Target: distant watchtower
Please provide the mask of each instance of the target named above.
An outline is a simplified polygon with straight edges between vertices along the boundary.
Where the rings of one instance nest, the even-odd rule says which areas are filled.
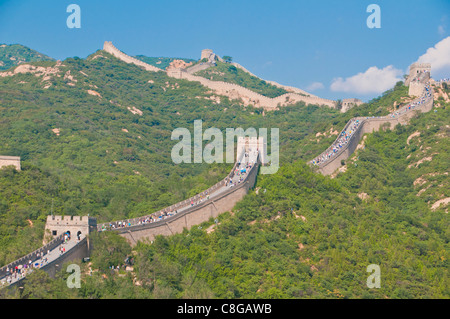
[[[210,57],[213,53],[214,55],[213,50],[209,49],[204,49],[203,51],[202,49],[201,56],[201,60],[206,58],[207,59],[209,60]]]
[[[416,63],[418,62],[411,64],[410,69],[409,75],[405,83],[406,86],[409,86],[411,82],[418,78],[423,74],[428,74],[428,79],[431,72],[431,64],[429,63]]]
[[[410,72],[408,77],[406,81],[405,80],[405,85],[409,86],[409,95],[418,97],[422,95],[425,88],[425,83],[430,80],[431,64],[429,63],[413,63],[410,67]]]
[[[236,160],[240,160],[241,157],[244,152],[248,152],[252,150],[258,150],[259,154],[260,161],[262,164],[266,164],[266,159],[265,157],[267,153],[267,143],[263,137],[256,137],[240,136],[239,138],[238,136],[237,149],[237,155]]]
[[[97,223],[96,218],[91,217],[87,216],[48,216],[47,221],[45,226],[44,239],[44,246],[49,238],[49,237],[54,238],[58,237],[58,236],[68,232],[72,237],[79,236],[84,237],[88,235],[89,233],[97,231]]]

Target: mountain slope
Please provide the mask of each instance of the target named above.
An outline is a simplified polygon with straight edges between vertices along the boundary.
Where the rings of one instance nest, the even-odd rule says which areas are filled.
[[[171,133],[176,128],[186,128],[192,132],[194,120],[203,119],[203,128],[215,127],[224,132],[226,128],[269,128],[279,128],[281,132],[282,163],[289,160],[284,154],[294,142],[301,140],[312,131],[315,124],[341,114],[334,110],[301,104],[263,115],[260,110],[242,106],[223,97],[216,96],[198,83],[170,78],[163,73],[147,72],[138,67],[121,61],[103,51],[98,51],[85,59],[71,58],[61,62],[53,61],[26,63],[0,74],[0,151],[0,155],[21,156],[23,171],[16,173],[5,168],[0,175],[0,248],[0,265],[24,255],[40,245],[43,234],[43,223],[53,207],[54,214],[95,216],[101,222],[145,215],[184,199],[206,189],[224,177],[233,164],[174,164],[171,158],[171,150],[176,141],[171,141]]]
[[[6,70],[14,66],[16,66],[22,63],[42,61],[52,61],[55,60],[43,54],[19,44],[8,45],[4,44],[0,44],[0,70]]]
[[[170,157],[172,145],[171,132],[178,127],[192,129],[193,120],[202,119],[204,128],[280,128],[281,169],[274,175],[258,176],[256,188],[228,214],[219,216],[217,225],[212,220],[179,235],[157,238],[153,244],[139,243],[133,253],[124,239],[112,233],[93,234],[95,251],[92,256],[93,276],[83,276],[82,289],[66,289],[63,273],[53,281],[38,272],[31,274],[27,293],[40,292],[32,288],[45,286],[47,295],[68,298],[213,298],[446,298],[450,296],[448,269],[450,225],[445,205],[434,208],[437,202],[448,199],[448,144],[449,103],[441,100],[436,111],[420,115],[407,126],[367,135],[361,148],[347,162],[346,170],[332,178],[316,174],[304,163],[325,149],[351,116],[383,115],[407,100],[407,88],[400,83],[377,99],[342,114],[337,110],[299,103],[264,115],[257,109],[243,107],[238,103],[216,96],[197,83],[170,78],[160,72],[147,72],[133,65],[122,62],[103,51],[98,51],[85,59],[31,63],[0,74],[0,155],[22,155],[24,168],[20,173],[8,168],[0,170],[0,265],[26,254],[40,245],[46,215],[52,210],[56,214],[97,216],[99,222],[143,215],[204,189],[222,178],[232,165],[174,165]],[[381,289],[367,289],[367,267],[370,263],[380,265],[382,282]],[[108,269],[131,256],[135,262],[134,272],[117,276]],[[83,265],[83,274],[89,270]]]

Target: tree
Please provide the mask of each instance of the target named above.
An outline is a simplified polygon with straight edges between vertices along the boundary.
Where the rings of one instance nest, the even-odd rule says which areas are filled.
[[[223,60],[228,63],[231,63],[233,59],[231,56],[223,56]]]

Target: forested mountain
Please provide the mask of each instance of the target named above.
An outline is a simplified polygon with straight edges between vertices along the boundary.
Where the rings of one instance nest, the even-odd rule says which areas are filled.
[[[164,70],[168,68],[171,62],[175,60],[179,60],[183,61],[187,64],[192,64],[198,62],[192,59],[182,58],[177,58],[157,57],[149,57],[142,55],[139,55],[134,57],[148,64],[152,65],[161,69]]]
[[[253,91],[268,97],[274,98],[289,92],[281,88],[275,86],[250,74],[231,64],[224,62],[216,61],[216,66],[213,66],[205,70],[200,71],[195,74],[214,81],[222,81],[239,85],[247,88]]]
[[[0,76],[0,155],[22,156],[22,171],[6,168],[0,170],[0,266],[41,246],[46,215],[52,210],[54,214],[96,216],[99,222],[144,215],[174,203],[207,188],[224,177],[233,164],[174,165],[170,156],[172,147],[171,132],[179,126],[193,131],[193,120],[202,119],[204,128],[280,128],[280,170],[274,175],[259,176],[254,190],[230,212],[219,216],[217,226],[212,220],[181,234],[157,238],[153,244],[141,243],[132,249],[124,239],[113,233],[94,234],[92,265],[82,264],[84,274],[82,289],[67,289],[62,280],[69,275],[62,272],[53,280],[40,270],[32,273],[21,296],[29,298],[426,298],[449,297],[449,221],[446,205],[436,206],[436,202],[449,197],[449,103],[441,98],[433,112],[418,115],[410,124],[367,135],[356,153],[348,159],[341,173],[326,178],[305,164],[329,145],[351,117],[384,115],[410,99],[402,82],[379,97],[344,114],[330,108],[299,104],[264,113],[259,109],[247,107],[221,96],[220,101],[207,89],[195,82],[171,78],[162,73],[147,72],[136,66],[122,62],[101,50],[84,59],[73,58],[62,61],[34,62],[28,72],[16,73],[11,68],[7,76]],[[366,289],[366,266],[379,263],[382,274],[382,288]],[[122,264],[128,256],[134,261],[134,271],[111,271],[110,267]]]
[[[22,45],[18,44],[8,45],[4,44],[0,44],[0,70],[6,70],[10,68],[18,65],[22,63],[42,61],[51,61],[55,59],[53,59],[43,54]]]

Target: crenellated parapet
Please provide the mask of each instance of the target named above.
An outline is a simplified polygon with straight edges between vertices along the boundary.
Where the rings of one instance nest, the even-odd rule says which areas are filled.
[[[422,74],[427,73],[428,73],[428,80],[430,79],[431,69],[431,64],[429,63],[419,63],[417,62],[410,65],[410,69],[409,74],[405,82],[406,87],[407,86],[411,86],[410,85],[411,82],[418,79]],[[421,81],[425,84],[424,79],[425,81],[427,80],[422,78]]]
[[[112,43],[112,42],[105,41],[104,44],[103,50],[111,54],[117,58],[127,63],[135,64],[136,65],[144,68],[145,70],[155,72],[159,72],[162,70],[154,66],[148,64],[144,62],[130,56],[129,56],[116,48]]]

